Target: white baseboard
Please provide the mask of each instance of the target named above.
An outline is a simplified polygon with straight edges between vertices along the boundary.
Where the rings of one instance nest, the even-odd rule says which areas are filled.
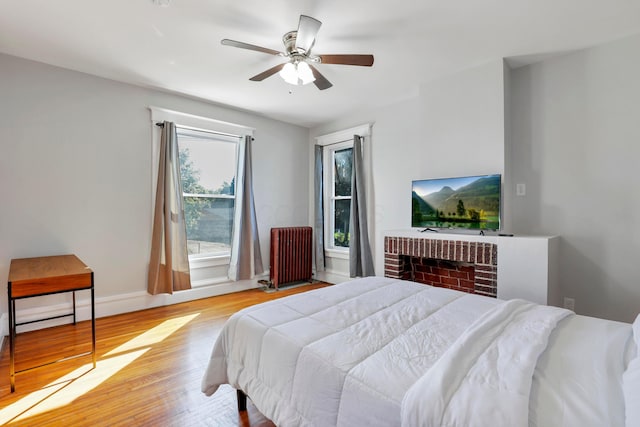
[[[348,274],[341,272],[329,270],[327,270],[320,272],[316,272],[313,277],[317,280],[319,280],[334,284],[338,284],[347,281],[351,279]]]
[[[135,292],[111,296],[96,298],[95,303],[96,318],[131,312],[190,301],[220,295],[261,287],[257,282],[260,277],[250,280],[243,280],[234,282],[222,281],[202,281],[198,283],[193,283],[194,288],[170,294],[151,295],[144,291]],[[72,313],[72,302],[53,305],[17,310],[16,317],[20,323]],[[76,298],[76,313],[77,321],[91,320],[90,295],[88,291],[81,291]],[[50,320],[19,326],[18,332],[22,332],[70,323],[70,317]],[[0,331],[2,340],[9,334],[8,313],[0,313]]]

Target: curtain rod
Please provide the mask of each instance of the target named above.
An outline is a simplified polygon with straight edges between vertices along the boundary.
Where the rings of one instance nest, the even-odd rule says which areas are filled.
[[[323,147],[327,147],[339,144],[342,144],[346,142],[353,142],[355,136],[359,136],[361,138],[365,138],[365,136],[354,134],[353,136],[351,139],[347,139],[330,143],[324,144],[320,144],[316,143],[315,145]]]
[[[207,132],[219,135],[240,138],[241,136],[239,135],[227,133],[208,130],[200,129],[201,128],[192,127],[181,125],[176,125],[177,128]],[[156,122],[155,125],[162,128],[164,127],[164,123],[162,122]],[[251,141],[255,141],[255,137],[251,137]]]

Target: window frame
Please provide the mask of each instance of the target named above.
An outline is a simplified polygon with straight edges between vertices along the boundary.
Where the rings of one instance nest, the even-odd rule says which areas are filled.
[[[333,232],[335,228],[334,207],[334,203],[328,203],[334,195],[335,185],[333,178],[333,153],[342,149],[353,147],[354,134],[366,138],[370,138],[372,124],[368,123],[359,126],[316,137],[316,144],[323,146],[323,192],[324,238],[325,256],[330,257],[348,259],[349,255],[349,247],[334,246],[334,241]]]
[[[353,141],[346,140],[341,142],[335,143],[325,148],[323,155],[324,156],[323,163],[327,167],[323,167],[325,176],[323,177],[325,192],[324,196],[325,204],[325,219],[324,224],[325,246],[326,250],[347,253],[349,252],[349,246],[335,246],[335,205],[337,200],[351,200],[351,196],[337,196],[335,193],[335,178],[334,157],[336,152],[353,147]]]
[[[231,235],[233,235],[233,230],[235,219],[235,210],[238,202],[237,197],[237,192],[235,186],[237,181],[239,150],[239,136],[234,136],[224,135],[219,133],[206,130],[189,128],[176,124],[178,137],[178,148],[180,152],[180,136],[191,138],[198,138],[204,141],[208,139],[213,143],[221,143],[234,144],[234,160],[235,164],[234,183],[234,191],[233,195],[223,194],[212,194],[182,193],[183,201],[186,197],[212,199],[234,199],[234,211],[232,225]],[[190,262],[202,259],[225,259],[231,256],[230,249],[226,252],[198,254],[190,254],[189,257]]]
[[[255,130],[254,128],[214,119],[154,106],[148,106],[151,113],[151,133],[152,137],[151,160],[151,178],[150,182],[151,194],[151,202],[149,210],[150,224],[153,225],[153,215],[158,172],[158,164],[161,129],[155,124],[167,121],[175,122],[176,126],[215,133],[231,137],[243,138],[247,136],[253,137]],[[189,258],[192,275],[199,269],[226,266],[230,264],[230,254],[225,255],[211,255]],[[237,188],[235,189],[236,205],[241,202],[237,198]],[[236,163],[238,160],[240,154],[236,150]],[[192,287],[199,285],[192,280]],[[236,183],[238,166],[236,164]],[[213,277],[220,281],[225,279]],[[208,283],[209,278],[202,281]],[[234,228],[236,216],[234,214]],[[235,149],[238,150],[239,143]]]

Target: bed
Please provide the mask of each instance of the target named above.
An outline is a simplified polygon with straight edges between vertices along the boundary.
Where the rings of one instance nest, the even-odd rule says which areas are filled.
[[[533,304],[522,300],[505,301],[390,278],[372,277],[359,279],[249,307],[231,316],[216,340],[202,383],[202,391],[210,396],[223,384],[228,384],[249,396],[257,409],[279,426],[483,426],[638,426],[640,407],[640,362],[636,359],[638,327],[630,324],[581,316],[564,309]]]

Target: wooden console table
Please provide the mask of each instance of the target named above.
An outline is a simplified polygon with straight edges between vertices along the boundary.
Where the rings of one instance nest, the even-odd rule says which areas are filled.
[[[8,282],[10,362],[10,372],[11,392],[15,392],[15,375],[20,373],[66,360],[91,354],[93,359],[93,367],[96,368],[96,337],[95,314],[94,279],[93,271],[74,255],[54,256],[17,259],[11,260]],[[92,351],[66,357],[50,362],[15,372],[15,350],[16,330],[17,326],[32,323],[59,318],[73,316],[73,324],[76,325],[76,303],[75,292],[81,290],[91,290],[91,313]],[[73,312],[61,315],[19,323],[16,323],[15,300],[60,293],[73,292]]]

